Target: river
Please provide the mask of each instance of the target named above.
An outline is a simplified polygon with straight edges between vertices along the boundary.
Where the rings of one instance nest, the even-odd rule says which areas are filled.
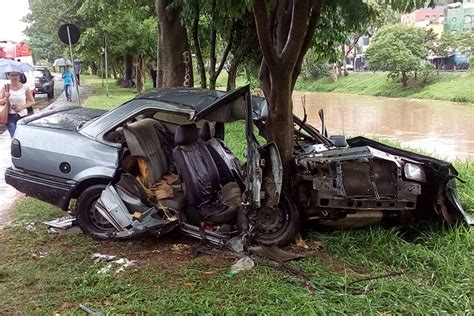
[[[474,104],[422,99],[393,98],[334,93],[308,92],[295,92],[293,96],[294,112],[298,117],[303,117],[302,97],[305,101],[308,122],[320,130],[321,125],[318,113],[319,109],[324,108],[326,126],[329,134],[343,134],[347,137],[361,135],[370,137],[375,136],[400,142],[408,147],[421,149],[438,157],[452,161],[456,159],[474,158]]]

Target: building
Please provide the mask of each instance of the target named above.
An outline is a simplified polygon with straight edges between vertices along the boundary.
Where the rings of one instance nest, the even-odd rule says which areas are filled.
[[[443,24],[445,20],[445,6],[437,6],[434,8],[425,8],[419,9],[407,14],[401,15],[401,24],[410,25],[426,29],[426,30],[431,29],[435,33],[439,35],[443,32]]]
[[[464,0],[464,3],[452,3],[447,5],[445,12],[446,17],[444,25],[444,32],[450,32],[454,34],[459,34],[466,30],[474,30],[474,0]]]

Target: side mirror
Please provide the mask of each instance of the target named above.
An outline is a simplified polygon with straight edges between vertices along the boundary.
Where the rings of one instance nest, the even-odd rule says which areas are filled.
[[[331,135],[329,138],[333,143],[336,147],[341,148],[347,147],[348,145],[346,139],[347,138],[343,135]]]

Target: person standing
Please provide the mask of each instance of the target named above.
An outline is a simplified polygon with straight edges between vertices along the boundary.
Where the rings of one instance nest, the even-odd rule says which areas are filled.
[[[72,88],[74,84],[74,75],[72,71],[70,69],[70,65],[66,65],[65,68],[65,69],[62,74],[63,81],[64,85],[64,89],[66,97],[68,101],[72,101]]]
[[[32,92],[27,84],[22,84],[20,81],[20,72],[11,72],[7,74],[11,84],[3,87],[0,99],[0,105],[6,105],[10,104],[9,112],[8,114],[7,129],[9,132],[11,137],[13,138],[16,129],[17,121],[29,114],[27,109],[33,106],[35,102]]]

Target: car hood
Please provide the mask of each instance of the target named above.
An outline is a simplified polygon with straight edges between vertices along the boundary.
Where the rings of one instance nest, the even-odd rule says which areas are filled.
[[[65,106],[43,111],[39,113],[27,117],[18,122],[21,124],[35,126],[68,130],[76,130],[81,124],[101,115],[107,111],[103,110],[93,109],[76,106]]]

